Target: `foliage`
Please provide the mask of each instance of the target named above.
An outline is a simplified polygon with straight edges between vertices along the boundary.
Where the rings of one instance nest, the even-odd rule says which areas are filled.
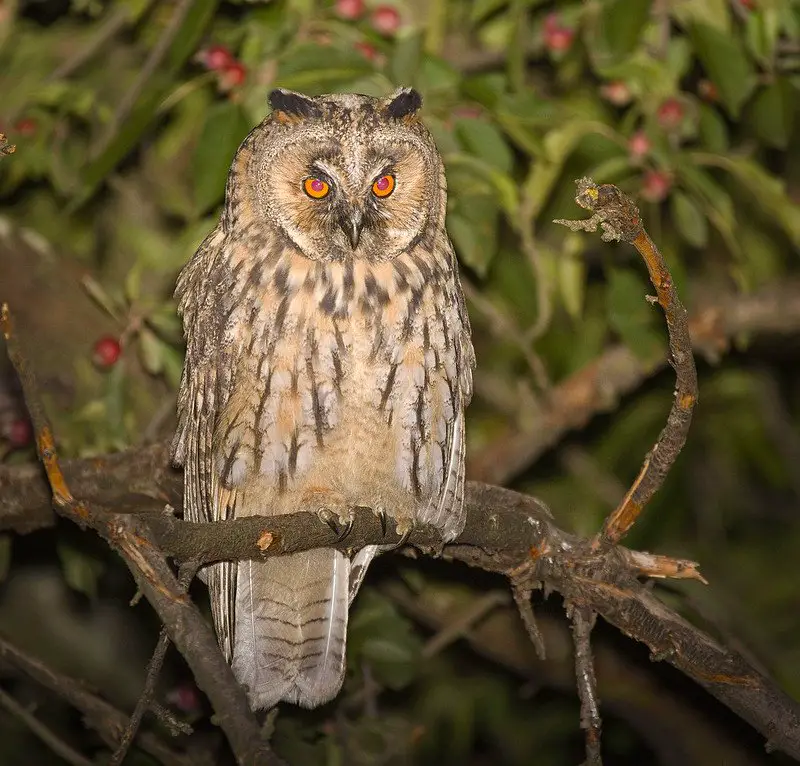
[[[575,217],[572,179],[584,175],[642,194],[644,222],[665,253],[690,310],[716,285],[747,292],[796,274],[800,224],[797,202],[800,8],[790,0],[599,0],[589,3],[534,0],[390,0],[370,3],[352,19],[337,1],[89,0],[4,1],[0,4],[0,129],[17,150],[0,161],[2,220],[38,243],[53,283],[80,269],[84,296],[101,306],[105,330],[87,327],[68,344],[71,404],[54,413],[63,443],[73,454],[96,454],[169,433],[182,360],[181,333],[171,295],[177,272],[212,226],[222,206],[227,168],[239,142],[267,112],[266,92],[278,85],[312,94],[343,90],[383,96],[402,83],[423,92],[425,118],[445,159],[450,193],[448,226],[464,270],[479,362],[468,432],[470,453],[490,449],[498,434],[535,428],[550,387],[619,340],[648,362],[665,352],[661,317],[645,303],[646,279],[632,250],[607,247],[549,224],[556,217]],[[712,595],[690,592],[701,613],[730,623],[796,695],[799,624],[787,583],[762,581],[776,559],[793,568],[800,525],[774,507],[797,507],[799,490],[785,442],[797,446],[797,395],[775,398],[766,391],[796,390],[797,374],[784,370],[772,350],[753,352],[701,371],[701,401],[687,450],[664,490],[635,532],[635,544],[700,558],[715,584]],[[351,673],[343,700],[323,714],[291,711],[277,717],[275,745],[298,763],[398,763],[418,752],[420,762],[483,763],[491,757],[503,763],[562,763],[577,737],[576,711],[561,689],[546,703],[517,699],[515,679],[457,653],[424,656],[425,633],[380,590],[380,575],[366,585],[352,616]],[[672,381],[666,375],[520,478],[519,485],[546,499],[559,517],[583,534],[596,529],[658,433],[669,405]],[[107,566],[72,544],[58,547],[68,583],[96,602]],[[91,345],[106,331],[119,341],[123,356],[105,370],[91,364]],[[642,746],[623,733],[610,742],[622,762],[642,762]],[[416,570],[414,588],[451,593],[442,571]],[[397,31],[375,22],[380,5],[398,11]],[[368,695],[378,693],[381,727],[364,711]],[[0,572],[12,556],[7,538],[0,538]],[[216,45],[230,56],[220,67],[211,58]],[[37,294],[16,297],[35,307]],[[53,326],[50,343],[59,345],[59,327]]]

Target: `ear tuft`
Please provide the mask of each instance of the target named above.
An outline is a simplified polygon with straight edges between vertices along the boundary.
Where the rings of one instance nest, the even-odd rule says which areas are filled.
[[[302,118],[317,117],[321,115],[320,107],[310,98],[302,94],[288,90],[279,88],[272,91],[269,95],[269,103],[274,111],[281,112],[292,117]]]
[[[422,98],[419,92],[409,87],[400,89],[390,97],[384,111],[392,119],[398,120],[415,115],[422,106]]]

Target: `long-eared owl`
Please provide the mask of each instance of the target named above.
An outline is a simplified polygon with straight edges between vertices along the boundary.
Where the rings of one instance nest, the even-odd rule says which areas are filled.
[[[446,186],[443,163],[431,136],[418,117],[422,98],[408,87],[384,99],[352,94],[311,97],[280,89],[271,92],[272,113],[246,137],[232,162],[221,219],[182,271],[176,291],[188,341],[178,405],[179,423],[173,447],[175,460],[185,468],[185,518],[200,521],[311,511],[346,525],[356,507],[365,506],[393,519],[401,533],[417,522],[438,526],[445,541],[455,538],[464,526],[464,409],[471,399],[474,355],[455,255],[445,230]],[[219,644],[255,708],[266,708],[284,700],[312,708],[333,698],[343,685],[348,607],[378,546],[369,546],[349,557],[333,549],[319,549],[261,561],[219,562],[204,568]]]

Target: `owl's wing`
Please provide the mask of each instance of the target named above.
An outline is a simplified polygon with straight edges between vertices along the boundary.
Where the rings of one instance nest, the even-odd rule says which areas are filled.
[[[181,273],[176,291],[187,337],[186,359],[178,399],[178,425],[172,447],[174,461],[184,466],[184,518],[190,521],[205,522],[230,518],[235,504],[235,494],[221,485],[213,463],[213,437],[216,414],[230,395],[230,377],[227,366],[220,364],[213,349],[218,348],[221,308],[218,296],[226,293],[218,289],[224,280],[218,257],[224,238],[221,230],[217,229],[209,235],[193,258]],[[219,642],[229,662],[233,651],[233,619],[236,588],[236,562],[220,562],[204,568],[201,577],[206,581]]]
[[[448,242],[451,271],[442,291],[444,300],[436,304],[430,337],[440,338],[435,355],[435,373],[428,368],[429,412],[436,413],[426,434],[429,441],[429,455],[439,448],[444,459],[438,469],[442,473],[438,478],[439,491],[433,495],[427,509],[420,515],[420,520],[441,528],[444,541],[453,540],[463,529],[465,517],[463,507],[465,476],[465,420],[464,411],[472,397],[472,375],[475,359],[471,338],[471,329],[464,296],[460,283],[456,258],[452,247]]]

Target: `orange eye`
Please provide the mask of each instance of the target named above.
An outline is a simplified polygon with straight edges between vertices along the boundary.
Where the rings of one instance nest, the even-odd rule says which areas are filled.
[[[372,186],[372,191],[374,195],[380,198],[388,197],[394,191],[396,183],[394,175],[383,175],[374,182]]]
[[[304,181],[303,187],[305,192],[311,197],[315,199],[321,199],[328,195],[330,191],[330,185],[322,179],[316,178],[309,178]]]

